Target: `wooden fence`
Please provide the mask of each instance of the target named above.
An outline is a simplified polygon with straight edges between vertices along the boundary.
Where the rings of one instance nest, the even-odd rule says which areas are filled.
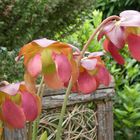
[[[112,98],[114,95],[114,85],[112,82],[109,87],[100,86],[97,91],[91,94],[83,95],[76,94],[72,94],[69,96],[69,100],[67,105],[68,107],[71,106],[78,104],[85,103],[85,104],[89,102],[94,102],[96,107],[95,108],[97,120],[97,135],[96,139],[99,140],[114,140],[113,125],[113,117],[112,106],[113,108]],[[64,97],[65,90],[60,90],[54,91],[46,89],[44,94],[42,103],[43,105],[43,110],[51,110],[59,108],[61,108]],[[12,131],[7,128],[4,129],[5,140],[26,140],[26,128],[22,129],[16,129]]]

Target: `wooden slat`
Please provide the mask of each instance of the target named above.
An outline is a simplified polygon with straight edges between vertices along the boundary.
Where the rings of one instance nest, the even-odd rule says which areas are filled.
[[[53,89],[47,88],[45,89],[43,96],[63,95],[62,94],[65,94],[66,89],[60,89],[60,90],[52,90]],[[105,86],[101,85],[99,87],[97,90],[108,89],[108,88],[114,88],[114,83],[112,79],[112,81],[108,87],[105,87]],[[113,79],[113,78],[112,78]]]
[[[27,128],[21,129],[14,129],[12,130],[6,127],[4,129],[4,140],[27,140],[26,129]]]
[[[115,92],[113,88],[108,88],[110,89],[103,89],[98,90],[95,92],[91,94],[82,95],[76,94],[71,94],[69,97],[67,105],[69,106],[72,105],[79,103],[83,103],[95,100],[100,100],[110,98],[114,96],[114,92]],[[49,96],[43,97],[43,102],[42,100],[43,108],[44,109],[50,109],[54,108],[61,107],[63,102],[64,98],[65,95],[56,95],[54,96]]]

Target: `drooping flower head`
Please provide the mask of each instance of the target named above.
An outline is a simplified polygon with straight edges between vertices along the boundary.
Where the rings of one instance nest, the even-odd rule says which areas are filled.
[[[24,84],[18,83],[14,83],[16,84],[11,84],[4,86],[0,88],[0,120],[4,122],[8,127],[13,128],[23,128],[27,120],[28,121],[34,121],[39,114],[41,109],[41,105],[40,100],[38,96],[32,93],[28,92]]]
[[[26,69],[25,76],[25,82],[29,83],[28,84],[28,88],[32,91],[34,91],[35,87],[34,88],[35,83],[35,79],[37,78],[39,74],[42,74],[45,78],[45,82],[48,86],[49,87],[54,89],[58,89],[63,87],[66,82],[67,84],[72,74],[73,78],[76,73],[76,68],[73,67],[77,67],[75,62],[73,60],[72,50],[75,49],[76,51],[80,51],[73,46],[72,45],[56,41],[45,39],[47,38],[42,38],[44,39],[40,39],[32,41],[32,42],[25,45],[21,49],[19,55],[19,57],[24,56],[24,64]]]
[[[140,40],[140,12],[131,10],[129,10],[121,13],[120,14],[120,19],[116,21],[117,20],[110,21],[104,25],[101,31],[99,32],[98,39],[99,40],[105,35],[106,38],[104,42],[104,49],[111,54],[114,59],[120,64],[123,65],[125,62],[123,58],[119,52],[119,50],[123,48],[125,45],[126,44],[128,45],[131,56],[137,60],[140,61]]]
[[[81,92],[87,94],[87,93],[91,93],[96,90],[99,86],[101,84],[108,86],[110,82],[111,78],[109,73],[105,67],[104,62],[102,61],[100,56],[104,55],[103,54],[102,52],[93,52],[95,53],[91,53],[86,57],[82,58],[80,64],[80,70],[79,75],[77,81],[73,87],[73,91],[76,92]]]

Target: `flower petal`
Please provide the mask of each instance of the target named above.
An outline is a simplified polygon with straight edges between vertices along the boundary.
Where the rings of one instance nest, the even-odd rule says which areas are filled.
[[[26,71],[24,75],[24,79],[27,90],[32,93],[36,93],[36,79],[33,77]]]
[[[30,74],[31,76],[35,77],[39,74],[40,74],[42,67],[41,58],[40,54],[36,54],[32,59],[31,58],[27,65],[27,70]]]
[[[82,59],[81,61],[81,65],[87,70],[94,70],[96,66],[97,62],[97,59],[95,58],[91,59]]]
[[[44,82],[45,80],[45,85],[46,83],[48,87],[54,89],[60,89],[65,85],[63,83],[58,76],[56,72],[53,73],[45,74],[44,78],[45,76]]]
[[[57,41],[51,40],[45,39],[47,38],[43,38],[41,39],[37,39],[31,42],[34,44],[34,43],[40,46],[40,47],[44,47],[44,48],[49,46],[50,45],[54,44],[52,43],[57,43]]]
[[[2,104],[2,115],[6,124],[11,127],[14,128],[23,128],[25,124],[25,120],[26,121],[24,113],[22,108],[17,105],[8,99]]]
[[[108,49],[108,50],[111,54],[112,56],[119,64],[124,65],[125,62],[123,58],[120,54],[117,48],[115,47],[111,41],[109,41],[105,44],[103,44],[107,46],[103,46]]]
[[[17,94],[17,93],[19,89],[20,83],[12,83],[14,84],[9,84],[0,88],[0,91],[10,95],[14,95]]]
[[[37,101],[36,96],[26,91],[24,91],[19,94],[21,94],[22,102],[22,106],[26,119],[26,120],[31,121],[35,120],[36,119],[38,115],[39,109]]]
[[[55,62],[57,72],[59,77],[61,81],[65,83],[66,82],[68,82],[71,76],[72,70],[71,65],[66,56],[62,54],[53,54],[53,58]]]
[[[129,36],[128,34],[127,43],[128,41],[128,45],[130,52],[131,56],[137,60],[140,61],[140,36],[132,34],[130,34]]]
[[[109,86],[111,79],[110,80],[110,75],[106,68],[104,67],[100,67],[96,75],[96,77],[100,84],[104,84],[105,86]]]
[[[90,53],[88,56],[88,58],[90,58],[102,56],[104,55],[104,52],[92,52],[94,53]]]
[[[90,93],[96,90],[97,88],[96,79],[92,76],[91,76],[85,71],[81,73],[80,74],[78,80],[78,85],[79,91],[83,92],[84,93]]]
[[[121,20],[120,25],[122,26],[135,27],[139,27],[140,25],[140,12],[132,10],[127,10],[120,13]]]

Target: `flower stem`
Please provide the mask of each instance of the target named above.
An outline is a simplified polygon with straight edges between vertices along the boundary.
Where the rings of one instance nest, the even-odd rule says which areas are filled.
[[[65,112],[67,104],[69,94],[70,94],[72,86],[72,76],[69,82],[67,90],[64,98],[63,105],[62,107],[60,116],[58,125],[56,135],[56,140],[62,140],[61,135],[62,137],[62,125]],[[86,50],[91,42],[95,36],[101,29],[106,23],[112,20],[119,20],[120,18],[120,17],[113,15],[115,16],[111,16],[104,20],[97,28],[90,37],[87,42],[84,46],[81,52],[77,62],[78,62],[78,65],[80,65],[80,62]]]
[[[29,123],[27,136],[27,140],[31,140],[32,138],[32,124],[34,123],[30,122]]]
[[[3,140],[3,124],[1,120],[0,123],[0,140]]]
[[[82,58],[84,54],[91,42],[95,36],[101,29],[105,24],[112,20],[120,20],[120,17],[115,15],[114,15],[112,16],[111,16],[102,21],[102,22],[96,29],[93,33],[89,38],[85,45],[84,45],[78,60],[78,63],[80,63],[80,61]]]
[[[62,126],[63,120],[65,113],[67,103],[69,95],[71,91],[72,85],[72,76],[71,79],[70,79],[68,87],[64,98],[63,106],[62,107],[60,116],[58,125],[56,135],[56,140],[61,140],[62,132]]]
[[[37,140],[37,132],[39,124],[40,118],[40,116],[36,117],[38,118],[33,122],[33,129],[32,136],[32,140]],[[44,81],[44,77],[43,75],[39,86],[38,89],[37,95],[41,98],[41,102],[42,101],[42,97],[44,90],[44,84],[43,86]],[[31,139],[30,138],[30,140],[31,140]]]

